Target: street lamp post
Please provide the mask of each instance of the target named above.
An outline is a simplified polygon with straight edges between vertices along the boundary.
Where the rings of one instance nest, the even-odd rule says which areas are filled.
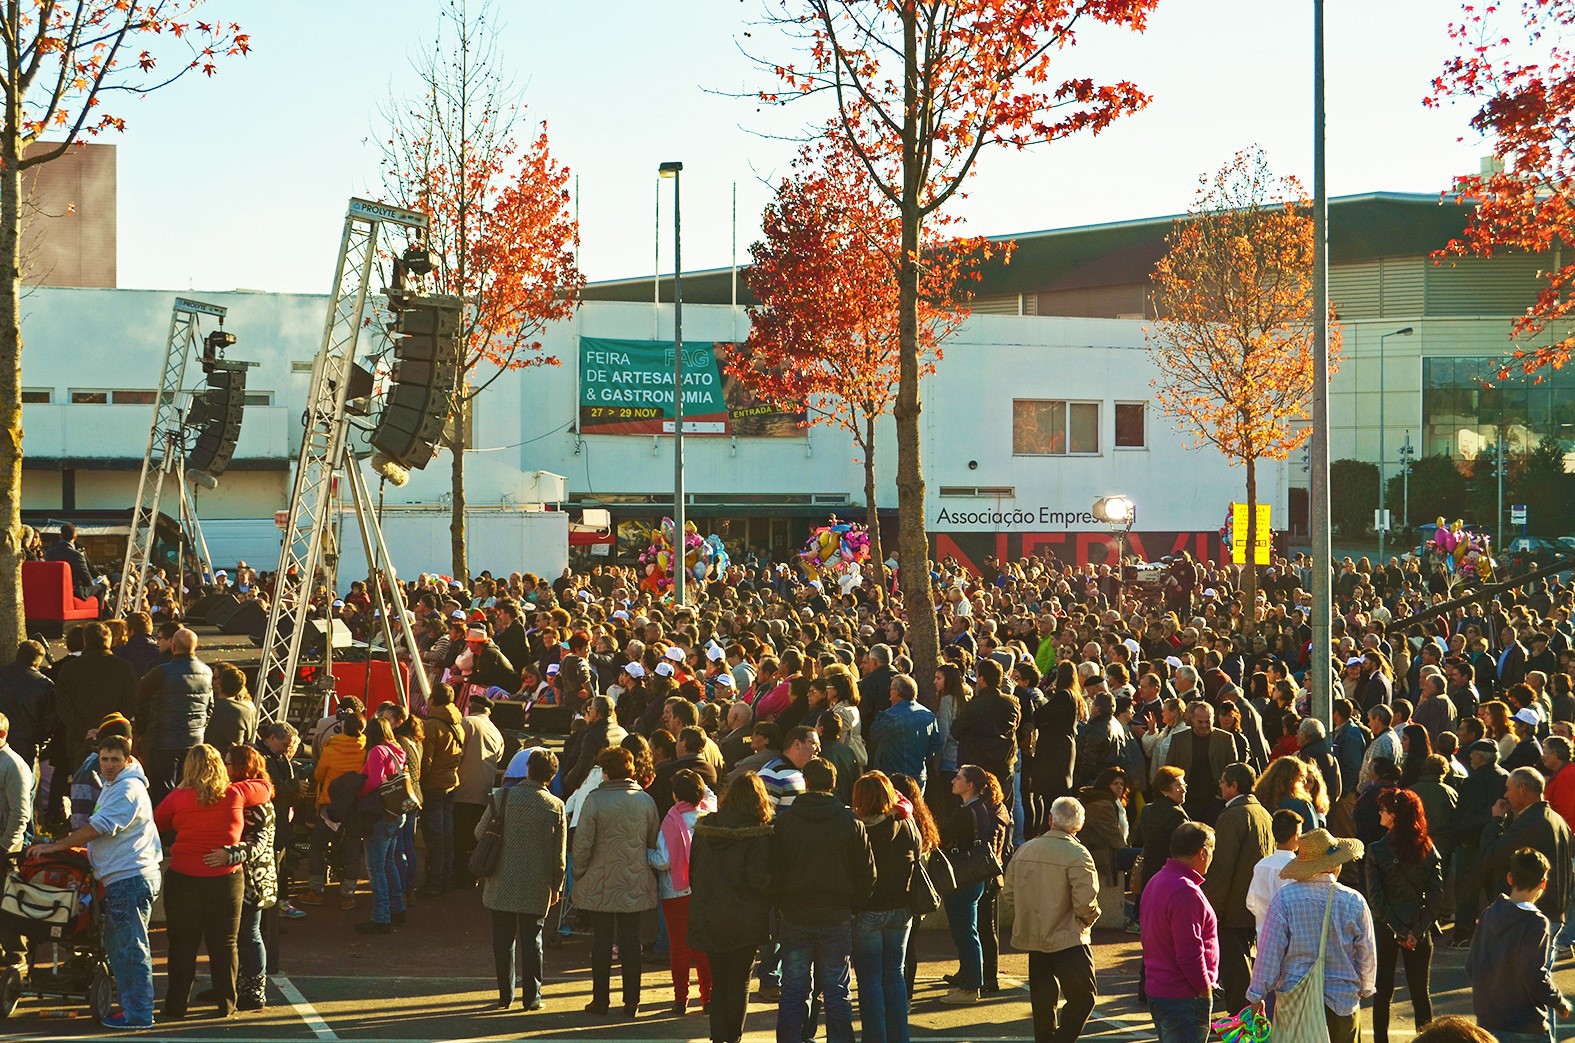
[[[662,178],[671,178],[674,183],[674,402],[673,410],[674,462],[674,502],[673,597],[675,606],[685,603],[686,554],[685,482],[683,429],[684,423],[682,314],[681,277],[681,180],[682,162],[674,161],[660,164],[659,173]]]
[[[1388,526],[1383,514],[1386,500],[1385,400],[1386,396],[1385,371],[1385,342],[1391,336],[1408,336],[1414,334],[1414,328],[1409,326],[1380,336],[1379,364],[1380,368],[1379,385],[1379,515],[1381,522],[1378,533],[1378,555],[1380,567],[1384,561],[1387,530]]]
[[[1093,505],[1091,512],[1096,519],[1110,526],[1117,539],[1117,577],[1119,582],[1122,576],[1122,564],[1125,558],[1127,537],[1135,521],[1135,504],[1130,498],[1123,495],[1114,495],[1099,498]]]
[[[1404,495],[1402,529],[1409,531],[1409,479],[1412,463],[1416,455],[1416,451],[1411,442],[1408,431],[1405,440],[1399,451],[1403,480]]]

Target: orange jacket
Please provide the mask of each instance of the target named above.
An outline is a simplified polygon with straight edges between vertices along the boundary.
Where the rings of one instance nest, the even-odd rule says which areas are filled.
[[[328,738],[319,754],[314,773],[317,789],[317,806],[321,808],[329,803],[329,785],[344,773],[361,771],[365,760],[365,736],[352,737],[342,733]]]

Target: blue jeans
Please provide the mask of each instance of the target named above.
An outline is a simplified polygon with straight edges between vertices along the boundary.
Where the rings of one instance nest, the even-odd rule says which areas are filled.
[[[981,881],[964,887],[958,887],[944,899],[949,926],[959,958],[958,987],[976,990],[983,985],[983,952],[979,929],[979,905],[985,890],[985,882]]]
[[[863,1043],[909,1043],[908,994],[904,971],[911,919],[908,909],[861,913],[854,919],[853,962],[858,984]]]
[[[1556,937],[1556,946],[1564,947],[1575,945],[1575,888],[1572,888],[1567,904],[1563,924]]]
[[[758,968],[758,980],[761,987],[780,987],[782,983],[782,952],[779,938],[772,938],[764,942],[760,950]]]
[[[418,814],[407,814],[396,841],[395,852],[395,866],[397,870],[400,891],[408,893],[414,889],[416,865],[415,836],[418,819]]]
[[[392,817],[385,814],[380,818],[365,841],[367,873],[373,896],[372,921],[379,923],[390,923],[392,912],[403,912],[405,908],[403,891],[399,887],[398,873],[395,862],[398,835],[403,826],[405,816]]]
[[[444,794],[425,790],[421,821],[427,854],[426,887],[446,890],[452,886],[453,876],[454,791]]]
[[[1014,847],[1022,847],[1026,842],[1026,817],[1022,783],[1024,757],[1019,756],[1013,769],[1013,831]]]
[[[148,930],[153,902],[160,886],[156,876],[138,875],[112,882],[105,888],[104,931],[108,962],[116,983],[121,1007],[130,1022],[137,1024],[152,1023],[154,998],[152,958]]]
[[[1159,1043],[1207,1043],[1210,1031],[1211,998],[1164,999],[1149,997],[1149,1003]]]
[[[784,921],[781,927],[782,991],[776,1030],[777,1043],[801,1043],[804,1024],[809,1015],[813,973],[813,988],[823,993],[828,1043],[854,1043],[850,994],[853,923],[852,918],[831,927],[803,927]]]

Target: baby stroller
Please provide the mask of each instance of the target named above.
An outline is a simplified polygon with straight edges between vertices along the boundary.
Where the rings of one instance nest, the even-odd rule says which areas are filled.
[[[103,891],[93,877],[85,850],[74,849],[35,857],[16,854],[1,857],[9,865],[0,895],[0,927],[27,938],[29,951],[25,965],[0,968],[0,1018],[9,1018],[25,994],[85,999],[97,1021],[112,1013],[114,992],[103,940]],[[47,967],[39,967],[47,947],[54,961]]]

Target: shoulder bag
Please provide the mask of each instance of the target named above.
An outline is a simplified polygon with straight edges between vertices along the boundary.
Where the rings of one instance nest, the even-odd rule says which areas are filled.
[[[975,838],[972,844],[966,847],[954,847],[947,852],[947,858],[953,873],[956,887],[967,887],[999,877],[1004,871],[991,841],[993,837],[993,823],[984,839],[978,838],[981,831],[977,812],[972,812],[975,819]]]
[[[420,810],[421,806],[420,798],[408,769],[404,769],[380,784],[377,792],[385,812],[392,816],[410,814]]]
[[[943,898],[956,890],[957,884],[950,862],[942,850],[934,848],[924,858],[928,879],[940,897]]]
[[[939,908],[941,903],[941,896],[931,879],[926,866],[926,860],[922,852],[922,841],[915,826],[910,821],[909,825],[915,841],[915,859],[910,881],[910,911],[916,920]]]
[[[507,797],[507,788],[490,797],[490,817],[488,825],[478,840],[469,860],[468,867],[471,874],[478,878],[490,877],[496,874],[500,865],[503,846],[503,835]]]
[[[1327,1043],[1329,1036],[1325,1014],[1324,991],[1324,965],[1327,939],[1336,884],[1331,883],[1326,903],[1317,956],[1304,978],[1290,989],[1277,994],[1272,1035],[1275,1043]]]

